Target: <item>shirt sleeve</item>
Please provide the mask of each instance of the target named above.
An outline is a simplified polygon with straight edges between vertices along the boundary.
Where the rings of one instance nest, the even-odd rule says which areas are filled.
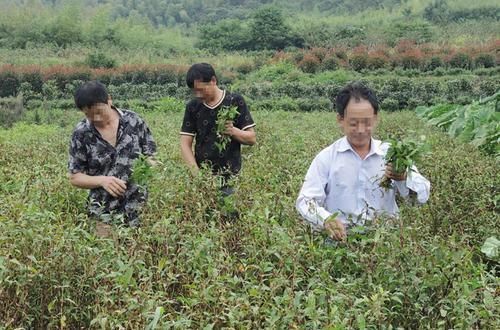
[[[234,126],[242,130],[246,130],[252,127],[256,126],[251,115],[247,105],[246,104],[243,97],[239,95],[236,95],[232,101],[232,105],[237,105],[239,114],[234,122]]]
[[[69,149],[69,154],[68,169],[69,173],[73,174],[78,173],[87,173],[88,168],[87,148],[82,135],[78,131],[74,131],[71,138]]]
[[[149,156],[153,156],[156,152],[157,148],[156,149],[156,144],[149,128],[144,120],[140,119],[141,123],[140,130],[139,135],[140,133],[140,142],[141,150],[142,154]]]
[[[196,136],[196,121],[193,115],[192,107],[189,103],[186,107],[185,111],[182,125],[180,134],[183,135]]]
[[[407,197],[409,194],[409,190],[413,191],[417,194],[417,198],[418,202],[422,204],[426,202],[429,198],[430,194],[430,182],[423,176],[419,173],[417,167],[413,166],[410,172],[409,172],[405,181],[394,181],[394,183],[402,197]]]
[[[305,178],[304,182],[296,202],[296,208],[302,217],[316,229],[323,229],[325,220],[333,214],[324,208],[324,204],[326,197],[326,191],[325,191],[328,181],[329,174],[328,157],[328,153],[322,152],[317,155],[310,166]]]

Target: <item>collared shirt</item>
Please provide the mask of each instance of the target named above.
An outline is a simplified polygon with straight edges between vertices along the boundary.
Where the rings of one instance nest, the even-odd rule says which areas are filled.
[[[215,143],[219,141],[217,134],[217,114],[223,106],[236,106],[239,112],[234,121],[234,126],[242,130],[247,130],[255,125],[247,106],[242,96],[237,94],[226,93],[223,89],[223,95],[217,104],[211,106],[197,99],[191,101],[187,104],[180,134],[183,135],[189,135],[195,137],[195,158],[199,167],[204,163],[208,163],[211,167],[214,173],[226,173],[237,174],[241,168],[241,144],[233,138],[223,151],[219,152]]]
[[[85,119],[78,123],[72,135],[70,143],[68,169],[70,173],[82,173],[92,176],[113,176],[127,182],[127,189],[123,197],[118,198],[112,197],[103,187],[91,189],[89,193],[89,213],[100,218],[103,214],[108,214],[112,212],[121,213],[125,215],[128,222],[134,225],[138,225],[138,215],[141,204],[145,201],[147,192],[129,181],[134,161],[140,154],[151,156],[156,152],[156,145],[149,129],[144,121],[134,112],[127,110],[122,110],[112,107],[119,115],[119,124],[117,132],[117,138],[115,147],[106,141],[92,123]]]
[[[385,164],[384,157],[390,145],[372,138],[369,154],[363,159],[354,151],[345,136],[321,151],[314,159],[306,175],[305,180],[296,203],[297,210],[308,222],[318,229],[324,228],[324,221],[334,213],[338,211],[338,216],[346,226],[350,226],[356,224],[361,225],[379,215],[395,216],[399,213],[395,198],[397,190],[401,196],[405,197],[409,195],[409,190],[416,192],[418,202],[424,203],[428,200],[430,191],[430,182],[419,173],[416,168],[412,168],[405,181],[393,181],[393,189],[382,188],[379,184],[385,173]]]

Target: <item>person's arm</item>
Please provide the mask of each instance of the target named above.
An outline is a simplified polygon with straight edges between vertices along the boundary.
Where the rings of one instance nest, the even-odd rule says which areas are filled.
[[[87,174],[88,168],[88,163],[87,146],[85,142],[85,136],[77,128],[73,133],[70,142],[68,168],[69,174],[68,174],[70,183],[76,187],[84,189],[92,189],[101,187],[103,188],[114,197],[118,197],[124,194],[127,187],[125,181],[122,180],[115,177],[103,176],[91,176]]]
[[[185,111],[183,121],[180,134],[181,134],[180,141],[181,155],[184,161],[187,165],[194,173],[198,172],[199,168],[196,161],[193,151],[192,147],[194,139],[196,135],[196,120],[194,114],[193,116],[194,107],[191,103],[187,103]]]
[[[323,230],[325,221],[333,214],[323,207],[326,197],[325,189],[328,182],[328,175],[329,171],[328,162],[328,153],[322,152],[316,156],[309,168],[302,187],[296,202],[296,209],[304,219],[317,229]]]
[[[241,95],[235,94],[235,95],[231,102],[232,105],[237,106],[239,113],[234,122],[232,121],[227,121],[225,125],[226,128],[225,133],[240,143],[246,145],[254,145],[256,142],[256,133],[254,127],[256,126],[244,99]]]
[[[328,183],[329,173],[329,158],[327,152],[321,152],[313,161],[308,171],[303,185],[296,203],[296,207],[298,211],[307,222],[314,228],[318,230],[323,230],[333,239],[339,241],[345,241],[347,235],[345,226],[341,219],[337,217],[337,213],[331,213],[323,206],[326,198],[325,188]]]
[[[418,172],[418,170],[414,165],[411,169],[411,173],[396,174],[392,172],[392,167],[387,166],[386,170],[386,174],[389,178],[393,180],[395,186],[402,197],[408,197],[410,190],[416,193],[418,202],[423,204],[429,199],[430,193],[430,182]]]
[[[225,126],[226,128],[225,134],[226,134],[238,141],[239,143],[247,145],[254,145],[256,142],[256,133],[253,127],[250,127],[245,130],[240,129],[234,126],[232,121],[228,121]]]
[[[122,196],[125,192],[127,188],[126,182],[118,178],[111,176],[91,176],[81,172],[69,174],[70,183],[74,186],[79,188],[86,189],[93,189],[102,187],[111,195],[116,198]]]
[[[194,140],[194,136],[181,134],[180,142],[181,150],[181,154],[184,161],[188,166],[191,169],[196,173],[199,169],[194,156],[192,148],[192,144]]]

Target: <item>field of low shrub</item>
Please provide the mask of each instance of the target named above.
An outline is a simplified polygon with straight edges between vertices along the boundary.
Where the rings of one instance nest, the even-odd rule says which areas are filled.
[[[394,133],[400,136],[427,136],[432,152],[417,166],[432,183],[431,199],[422,207],[402,203],[400,220],[396,223],[382,221],[366,236],[351,236],[346,247],[334,248],[326,246],[322,235],[311,233],[298,216],[293,206],[306,171],[315,154],[341,136],[332,112],[297,112],[253,110],[257,126],[258,145],[243,150],[244,170],[235,183],[237,190],[235,204],[240,211],[240,219],[231,223],[223,222],[214,180],[205,173],[193,178],[181,163],[178,143],[182,112],[165,102],[161,107],[143,107],[141,113],[150,126],[159,146],[159,157],[163,162],[150,183],[150,197],[140,230],[115,228],[113,239],[98,239],[85,211],[86,192],[70,186],[66,174],[68,141],[72,129],[81,116],[78,111],[26,111],[22,120],[9,129],[0,129],[0,315],[0,323],[6,328],[121,328],[125,329],[152,328],[293,328],[317,329],[440,328],[493,329],[500,327],[498,316],[500,303],[497,261],[487,259],[479,250],[487,237],[498,235],[498,190],[500,179],[497,162],[475,149],[420,121],[413,112],[382,113],[377,136],[383,139]]]

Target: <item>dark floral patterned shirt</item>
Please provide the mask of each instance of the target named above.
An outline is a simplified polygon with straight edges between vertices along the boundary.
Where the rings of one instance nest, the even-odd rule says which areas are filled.
[[[124,215],[123,221],[131,226],[139,226],[139,212],[147,197],[147,191],[130,182],[131,173],[134,160],[141,154],[152,156],[156,151],[156,146],[151,133],[145,122],[134,112],[127,110],[122,110],[112,107],[120,114],[116,143],[114,147],[105,140],[94,126],[86,118],[77,124],[70,141],[68,169],[71,174],[80,172],[92,176],[113,176],[127,182],[127,189],[124,195],[118,198],[113,197],[103,188],[91,189],[89,195],[89,213],[106,222],[110,220],[112,215]]]

